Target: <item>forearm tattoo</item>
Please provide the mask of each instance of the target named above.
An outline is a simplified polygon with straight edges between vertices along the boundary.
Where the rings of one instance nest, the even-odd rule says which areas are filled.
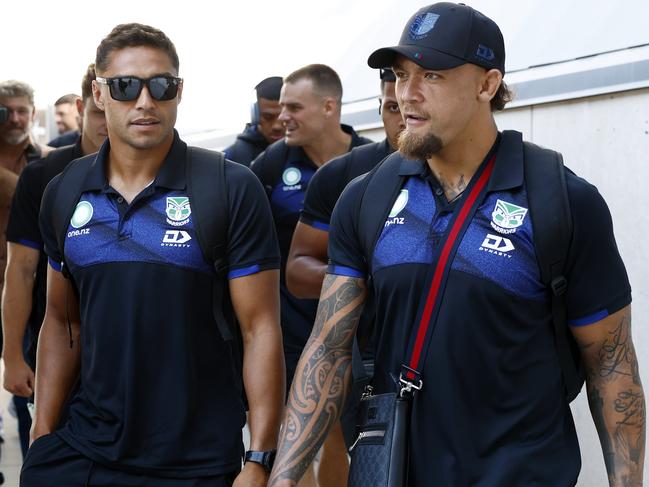
[[[595,364],[587,368],[588,394],[590,408],[600,437],[610,485],[621,486],[638,486],[642,484],[642,473],[644,460],[646,419],[644,395],[639,373],[637,359],[631,336],[631,317],[629,311],[622,316],[616,327],[599,346],[598,359]]]
[[[277,459],[268,485],[272,486],[283,480],[290,479],[295,485],[310,464],[324,441],[331,427],[339,418],[347,396],[351,375],[352,346],[356,328],[363,307],[365,288],[362,280],[344,277],[327,275],[324,280],[316,319],[313,330],[300,359],[284,416],[279,442]]]

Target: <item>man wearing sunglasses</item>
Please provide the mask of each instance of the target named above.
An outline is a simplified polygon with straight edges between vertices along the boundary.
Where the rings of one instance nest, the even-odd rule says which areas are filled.
[[[246,167],[226,161],[224,175],[227,192],[228,231],[225,256],[227,276],[215,275],[213,264],[203,258],[196,231],[186,176],[188,149],[173,129],[183,84],[178,76],[179,62],[174,45],[160,30],[140,24],[125,24],[115,27],[97,48],[94,101],[105,113],[109,137],[96,156],[78,161],[89,165],[81,188],[66,187],[65,175],[52,181],[44,195],[41,227],[49,260],[47,309],[39,341],[36,381],[36,408],[31,445],[22,471],[21,486],[30,487],[53,485],[78,486],[108,485],[183,486],[265,486],[276,440],[284,390],[281,333],[278,320],[278,276],[279,256],[268,204],[254,175]],[[223,340],[213,314],[211,286],[228,285],[223,307],[234,308],[243,339],[243,380],[250,410],[251,454],[240,474],[243,451],[241,431],[245,421],[245,410],[229,344]],[[82,190],[61,251],[51,215],[57,193]],[[70,399],[68,419],[57,428],[60,411],[78,376],[80,388]]]

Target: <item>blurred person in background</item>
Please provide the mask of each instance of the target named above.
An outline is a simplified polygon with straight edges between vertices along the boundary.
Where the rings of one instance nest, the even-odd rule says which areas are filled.
[[[280,92],[282,85],[282,77],[273,76],[265,79],[255,86],[255,94],[256,100],[251,107],[251,121],[246,126],[243,132],[237,136],[236,141],[224,150],[226,158],[244,165],[249,166],[252,161],[271,144],[281,139],[284,135],[284,127],[278,119],[281,109],[279,104]]]

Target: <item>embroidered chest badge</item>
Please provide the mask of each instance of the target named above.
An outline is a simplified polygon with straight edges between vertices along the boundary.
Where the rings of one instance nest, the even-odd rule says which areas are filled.
[[[510,234],[515,233],[517,228],[521,226],[528,211],[528,209],[499,199],[492,213],[492,221],[490,222],[493,229],[502,234]]]
[[[185,225],[189,222],[189,218],[191,214],[190,202],[188,197],[166,197],[166,207],[167,223],[174,226],[181,226]]]

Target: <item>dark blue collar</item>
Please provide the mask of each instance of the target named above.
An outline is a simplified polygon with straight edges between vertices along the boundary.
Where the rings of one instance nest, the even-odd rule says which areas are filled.
[[[297,164],[295,163],[310,164],[316,168],[318,167],[309,158],[301,146],[289,146],[286,160],[288,164]],[[367,143],[367,140],[360,137],[354,129],[350,126],[342,123],[340,126],[343,131],[351,136],[351,142],[348,151],[356,147]]]
[[[186,168],[187,146],[180,138],[176,130],[174,130],[174,139],[171,147],[164,161],[159,170],[154,182],[154,187],[163,187],[168,189],[179,190],[185,189],[186,185]],[[82,192],[89,191],[98,191],[108,189],[108,184],[106,166],[110,149],[110,140],[107,138],[99,150],[91,164],[82,188]]]

